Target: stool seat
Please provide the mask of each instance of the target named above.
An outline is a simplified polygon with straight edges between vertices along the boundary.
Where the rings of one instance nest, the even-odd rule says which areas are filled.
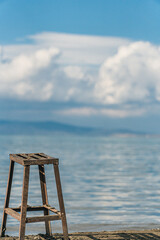
[[[47,155],[43,153],[19,153],[17,154],[10,154],[10,158],[11,160],[16,162],[24,166],[27,165],[34,165],[51,164],[55,164],[57,165],[59,161],[59,159],[57,158],[52,157]]]
[[[59,163],[59,159],[47,155],[43,153],[18,153],[16,154],[10,154],[10,165],[6,195],[3,213],[1,229],[1,237],[5,236],[7,217],[9,215],[20,221],[19,234],[19,239],[24,240],[25,236],[25,229],[26,223],[45,222],[46,234],[50,236],[52,233],[51,228],[50,221],[58,220],[62,220],[62,226],[63,230],[64,240],[68,240],[68,232],[67,223],[64,205],[61,185],[59,169],[58,165]],[[38,165],[39,176],[41,189],[42,201],[42,206],[31,206],[27,205],[28,197],[29,177],[30,169],[30,165]],[[11,190],[13,175],[15,162],[24,166],[23,175],[22,198],[21,207],[16,207],[10,208],[9,205]],[[55,181],[57,189],[57,192],[60,210],[50,206],[48,202],[47,190],[46,183],[45,171],[44,164],[52,164],[54,169]],[[43,216],[37,216],[27,217],[27,211],[42,211],[44,212]],[[52,215],[49,214],[51,211]]]

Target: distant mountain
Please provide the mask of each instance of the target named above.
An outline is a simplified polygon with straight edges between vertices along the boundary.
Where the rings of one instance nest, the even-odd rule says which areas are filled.
[[[132,134],[133,135],[142,134],[146,134],[132,131],[125,129],[108,129],[96,128],[86,127],[74,126],[72,125],[49,121],[39,122],[34,122],[14,121],[1,120],[0,123],[0,134],[6,134],[4,135],[13,134],[20,134],[18,135],[25,134],[51,134],[57,132],[64,132],[68,133],[77,134],[104,135],[111,135],[115,134],[128,135]]]

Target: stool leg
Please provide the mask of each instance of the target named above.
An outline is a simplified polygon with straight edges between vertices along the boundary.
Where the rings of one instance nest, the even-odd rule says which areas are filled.
[[[44,165],[38,165],[39,169],[40,184],[41,186],[41,192],[43,205],[46,205],[44,204],[48,205],[47,189],[46,184],[45,172]],[[45,221],[46,234],[50,236],[51,236],[52,232],[51,231],[51,225],[49,221]],[[49,210],[45,209],[44,211],[44,215],[49,215]]]
[[[29,176],[30,166],[24,166],[23,183],[22,194],[21,211],[20,225],[19,230],[19,238],[20,240],[24,240],[25,233],[26,217],[27,208],[28,192],[29,180]]]
[[[68,233],[67,222],[66,217],[64,204],[62,192],[61,183],[60,178],[59,169],[58,165],[53,164],[54,168],[55,177],[57,190],[58,197],[60,210],[62,219],[62,226],[63,230],[64,240],[68,240]]]
[[[11,159],[10,161],[10,165],[8,179],[6,194],[5,202],[4,207],[4,209],[9,207],[9,203],[11,191],[12,182],[13,176],[14,167],[14,163]],[[7,215],[3,209],[2,225],[1,226],[1,237],[4,237],[5,235],[6,225],[7,219]]]

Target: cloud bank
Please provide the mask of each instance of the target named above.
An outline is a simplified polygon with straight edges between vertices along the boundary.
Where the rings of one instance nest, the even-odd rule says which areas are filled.
[[[3,98],[17,99],[29,101],[52,101],[77,104],[77,107],[59,110],[59,114],[65,115],[69,114],[74,115],[104,115],[112,117],[116,117],[139,116],[144,114],[157,104],[160,100],[160,47],[147,42],[136,42],[126,39],[106,37],[82,36],[66,34],[50,33],[42,33],[37,35],[28,37],[33,43],[27,44],[8,45],[1,47],[0,76],[0,97]],[[84,107],[78,107],[80,105]]]
[[[123,46],[119,48],[118,52],[113,56],[107,59],[102,65],[100,69],[99,76],[99,80],[96,84],[95,89],[95,93],[100,102],[104,104],[119,104],[131,102],[144,102],[149,103],[153,101],[160,101],[160,47],[151,44],[146,42],[134,42],[127,46]]]
[[[40,49],[29,54],[22,53],[8,61],[2,61],[0,64],[0,91],[1,97],[9,96],[9,97],[34,100],[48,100],[52,96],[53,92],[53,84],[49,78],[48,82],[46,79],[42,80],[39,77],[40,72],[44,69],[48,68],[55,57],[59,54],[59,50],[55,48],[51,48],[47,49]]]

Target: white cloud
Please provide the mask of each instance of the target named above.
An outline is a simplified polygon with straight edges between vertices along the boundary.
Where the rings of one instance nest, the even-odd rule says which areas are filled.
[[[90,64],[97,65],[102,64],[105,59],[110,56],[111,56],[116,53],[118,48],[123,45],[129,44],[130,40],[124,38],[112,37],[104,37],[96,36],[69,34],[59,33],[46,32],[38,34],[31,36],[30,35],[30,39],[34,40],[38,46],[54,46],[60,49],[62,53],[61,57],[57,60],[59,64],[63,64],[72,65],[70,64],[79,65],[92,65]]]
[[[142,116],[146,111],[146,110],[142,108],[138,109],[134,109],[134,111],[131,109],[117,109],[101,108],[85,107],[80,107],[78,108],[73,108],[61,110],[58,110],[54,111],[54,113],[66,116],[71,116],[69,115],[76,116],[92,116],[96,115],[101,116],[107,116],[115,118],[116,117],[122,118],[132,116]]]
[[[84,74],[82,68],[78,66],[66,66],[68,67],[64,67],[64,72],[68,78],[75,79],[79,80],[84,78]]]
[[[28,54],[23,54],[23,53],[19,55],[14,57],[11,61],[3,62],[1,62],[0,67],[0,81],[2,82],[6,82],[4,81],[10,82],[22,80],[36,74],[39,70],[48,67],[53,57],[57,56],[59,54],[59,50],[55,48],[51,48],[47,49],[40,49],[32,53]]]
[[[132,42],[126,39],[106,37],[84,36],[68,34],[48,33],[44,33],[29,37],[34,43],[4,46],[1,50],[0,75],[0,96],[26,100],[71,102],[83,104],[84,108],[73,108],[60,112],[63,114],[81,115],[85,116],[90,115],[101,115],[115,117],[140,116],[148,111],[146,107],[138,108],[139,104],[143,105],[147,103],[154,106],[155,102],[160,102],[160,47],[147,42]]]
[[[67,115],[80,116],[86,116],[95,115],[97,114],[97,110],[93,108],[89,107],[85,107],[81,108],[73,108],[62,110],[53,111],[55,112],[62,115],[66,115],[67,117]]]
[[[52,96],[53,84],[49,81],[48,83],[46,80],[40,81],[40,79],[35,79],[35,76],[40,78],[39,73],[41,70],[48,68],[52,60],[59,54],[59,50],[55,48],[51,48],[47,49],[40,49],[28,54],[26,53],[21,54],[8,61],[0,62],[0,89],[1,97],[6,94],[9,96],[16,97],[24,99],[37,100],[47,100]]]
[[[118,52],[113,56],[107,59],[101,67],[100,69],[99,78],[95,86],[95,94],[99,102],[103,104],[119,104],[131,102],[145,102],[160,101],[160,47],[151,44],[146,42],[134,42],[127,46],[123,46],[119,48]]]
[[[98,68],[107,56],[111,56],[121,44],[126,44],[130,42],[127,39],[104,37],[85,36],[68,34],[48,33],[43,33],[28,37],[34,42],[29,44],[24,44],[8,45],[1,47],[1,57],[2,61],[0,63],[0,91],[1,97],[6,96],[16,98],[35,100],[45,100],[52,99],[58,101],[67,101],[90,102],[93,97],[93,88],[95,80],[98,74]],[[46,85],[51,87],[47,87],[48,91],[46,93]],[[39,95],[35,93],[39,91]]]

